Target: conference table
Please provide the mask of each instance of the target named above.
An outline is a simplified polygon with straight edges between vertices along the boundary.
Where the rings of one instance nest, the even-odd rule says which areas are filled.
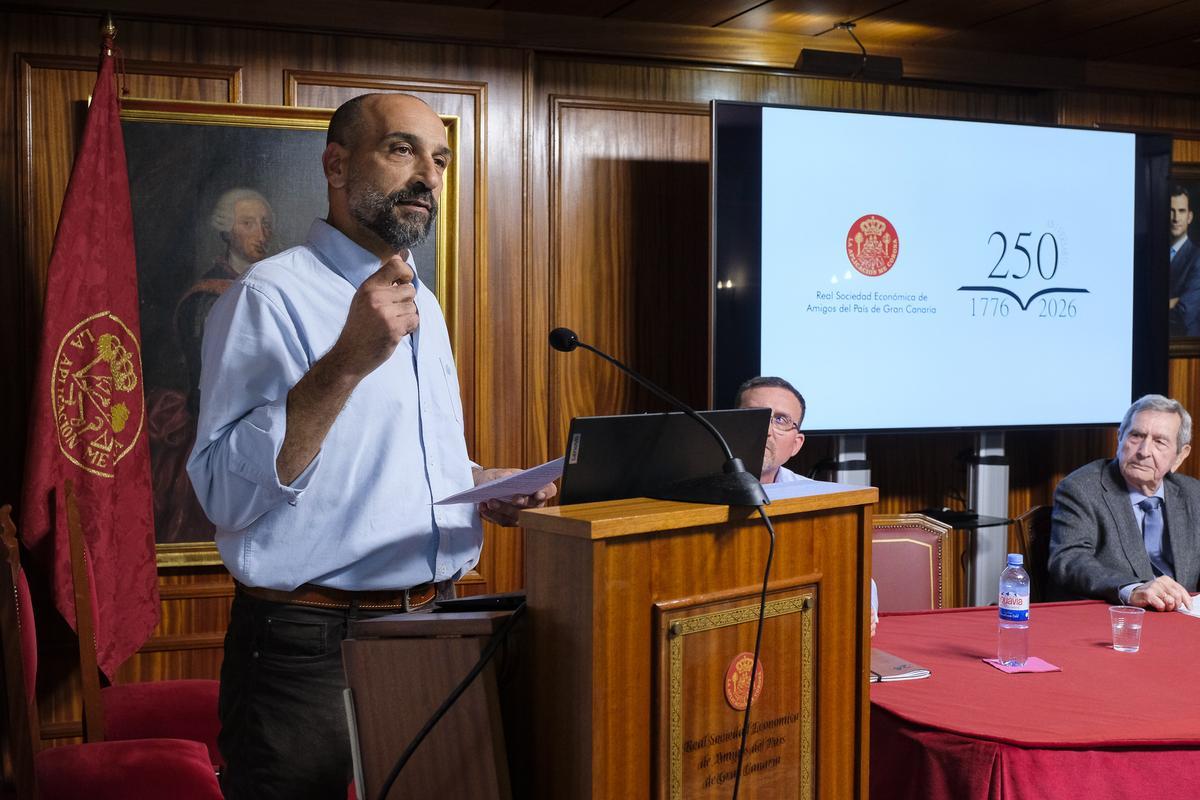
[[[1031,610],[1030,653],[1062,669],[1056,672],[1006,674],[982,661],[996,656],[997,608],[971,608],[883,615],[872,645],[932,670],[930,678],[871,684],[871,800],[1004,800],[1018,798],[1101,800],[1108,798],[1200,798],[1200,620],[1180,613],[1146,613],[1139,653],[1119,653],[1112,649],[1107,603],[1086,602],[1035,604]]]

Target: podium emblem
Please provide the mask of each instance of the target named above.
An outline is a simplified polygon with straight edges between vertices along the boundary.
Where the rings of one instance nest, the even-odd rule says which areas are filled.
[[[730,706],[737,711],[744,711],[747,706],[751,669],[753,665],[753,652],[742,652],[735,656],[727,669],[724,687],[725,699]],[[754,690],[753,699],[756,703],[761,695],[764,679],[764,672],[762,660],[760,657],[754,682]]]

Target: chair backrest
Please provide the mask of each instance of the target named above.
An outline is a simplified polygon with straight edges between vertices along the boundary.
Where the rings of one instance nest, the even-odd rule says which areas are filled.
[[[18,797],[36,797],[34,758],[41,741],[36,698],[37,645],[35,624],[29,588],[21,565],[15,525],[12,519],[11,506],[5,505],[0,508],[0,557],[5,562],[0,571],[0,637],[3,646],[5,689],[7,712],[7,735]]]
[[[82,684],[84,737],[86,742],[104,742],[104,724],[95,632],[95,619],[90,565],[72,480],[65,480],[64,489],[78,646]]]
[[[872,552],[872,573],[878,587],[880,612],[888,612],[946,608],[952,604],[955,594],[957,572],[950,563],[949,548],[950,526],[920,514],[876,515],[873,519]]]
[[[1033,507],[1018,517],[1009,530],[1008,540],[1010,553],[1021,553],[1025,560],[1025,568],[1030,577],[1031,586],[1030,597],[1031,602],[1042,602],[1049,597],[1048,575],[1052,506],[1039,505]]]

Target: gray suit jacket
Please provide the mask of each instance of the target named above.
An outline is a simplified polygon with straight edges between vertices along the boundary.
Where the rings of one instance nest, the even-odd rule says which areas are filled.
[[[1127,488],[1115,459],[1095,461],[1068,475],[1057,487],[1053,511],[1049,563],[1050,597],[1054,599],[1101,599],[1119,604],[1119,589],[1124,585],[1149,581],[1155,576],[1129,498]],[[1200,480],[1170,473],[1164,480],[1164,504],[1166,527],[1175,568],[1175,580],[1195,594],[1200,573]]]

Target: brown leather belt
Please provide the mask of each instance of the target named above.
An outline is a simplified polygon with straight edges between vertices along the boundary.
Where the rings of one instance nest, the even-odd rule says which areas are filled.
[[[437,597],[437,586],[433,583],[427,583],[403,590],[349,591],[309,584],[305,584],[292,591],[283,591],[260,587],[251,587],[238,583],[238,589],[250,597],[270,602],[335,609],[348,609],[352,607],[367,609],[392,609],[405,612],[414,611],[431,603]]]

